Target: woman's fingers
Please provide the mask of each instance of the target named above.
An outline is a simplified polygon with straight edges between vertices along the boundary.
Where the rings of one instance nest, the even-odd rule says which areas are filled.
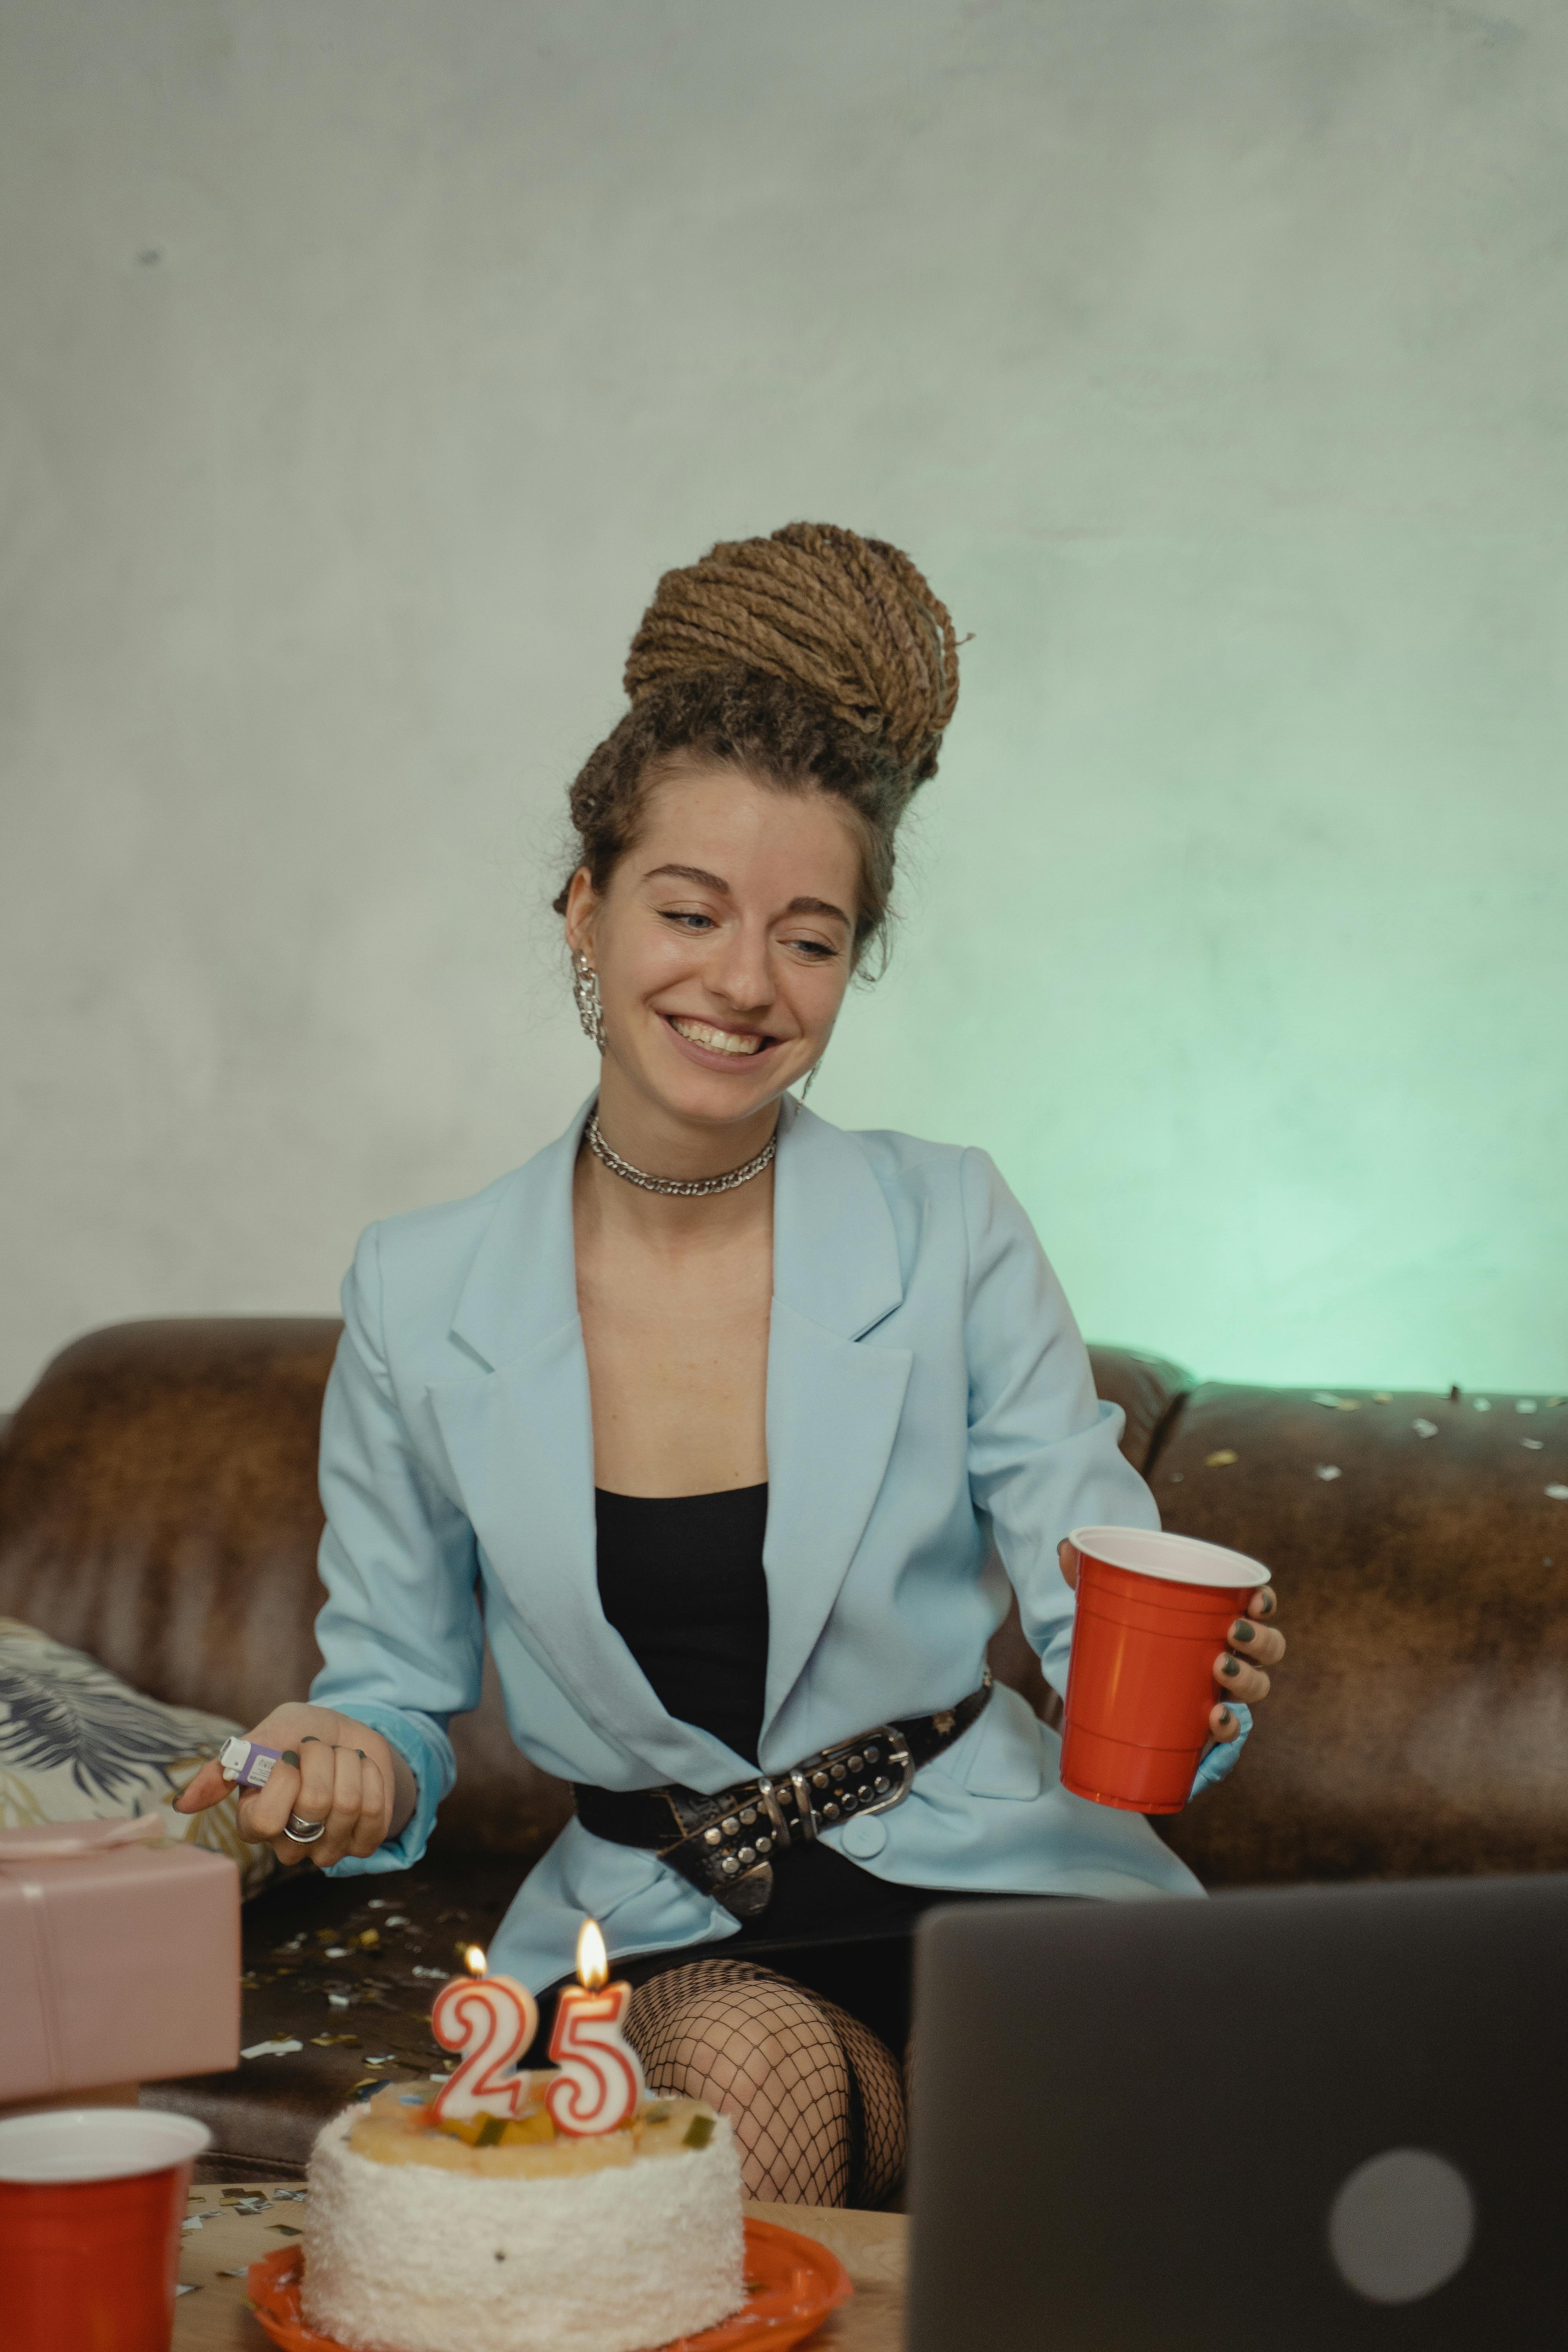
[[[1069,1589],[1076,1591],[1079,1572],[1079,1554],[1069,1539],[1063,1538],[1058,1545],[1058,1562],[1062,1575]]]
[[[1250,1617],[1266,1621],[1274,1617],[1278,1612],[1278,1596],[1272,1585],[1267,1585],[1256,1591],[1249,1601],[1247,1613]]]
[[[357,1856],[366,1857],[374,1853],[384,1839],[389,1822],[390,1804],[388,1792],[377,1766],[366,1756],[360,1759],[362,1790],[360,1814],[347,1850]]]
[[[333,1810],[338,1751],[330,1741],[308,1735],[299,1742],[300,1774],[300,1787],[292,1810],[310,1822],[330,1823]]]
[[[283,1827],[297,1803],[300,1780],[299,1750],[287,1748],[260,1790],[241,1791],[239,1802],[239,1825],[242,1837],[254,1843],[272,1843],[282,1860],[297,1859],[297,1852],[286,1853],[279,1843]]]
[[[1212,1708],[1208,1720],[1208,1728],[1211,1741],[1221,1744],[1229,1744],[1239,1736],[1240,1727],[1239,1719],[1231,1706],[1220,1702]]]
[[[1266,1668],[1275,1666],[1286,1654],[1286,1638],[1279,1632],[1244,1617],[1233,1622],[1227,1639],[1232,1648],[1247,1664]]]
[[[1215,1660],[1214,1669],[1215,1679],[1226,1699],[1255,1705],[1267,1696],[1270,1687],[1270,1679],[1267,1673],[1246,1664],[1233,1654],[1227,1653]]]
[[[332,1749],[333,1783],[325,1816],[326,1832],[312,1854],[319,1866],[327,1867],[340,1859],[349,1851],[360,1826],[363,1789],[363,1759],[359,1751],[346,1746]]]
[[[191,1814],[206,1809],[221,1801],[228,1792],[231,1784],[225,1780],[220,1765],[216,1759],[205,1763],[175,1801],[173,1811],[184,1814]]]

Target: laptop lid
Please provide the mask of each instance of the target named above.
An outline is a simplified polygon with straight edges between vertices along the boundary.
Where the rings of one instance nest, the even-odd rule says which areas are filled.
[[[1558,2255],[1568,2223],[1568,1880],[1557,1875],[1224,1894],[1207,1901],[1001,1903],[929,1914],[916,1945],[909,2352],[1039,2346],[1052,2352],[1273,2352],[1363,2347],[1470,2352],[1505,2325],[1511,2352],[1562,2340],[1568,2291]]]

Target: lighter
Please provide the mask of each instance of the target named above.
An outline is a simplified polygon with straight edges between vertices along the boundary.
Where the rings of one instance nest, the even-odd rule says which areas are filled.
[[[263,1787],[269,1778],[275,1764],[280,1760],[281,1752],[236,1736],[226,1740],[220,1750],[218,1759],[225,1780],[252,1789]]]

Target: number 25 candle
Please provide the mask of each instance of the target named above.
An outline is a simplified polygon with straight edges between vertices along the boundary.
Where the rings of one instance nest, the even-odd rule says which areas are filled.
[[[557,2131],[564,2137],[584,2137],[610,2132],[635,2115],[646,2090],[639,2060],[622,2034],[622,2024],[633,1989],[625,1981],[610,1982],[605,1945],[596,1922],[587,1918],[579,1934],[576,1960],[579,1986],[563,1988],[560,1992],[548,2052],[562,2070],[544,2095],[547,2110]]]

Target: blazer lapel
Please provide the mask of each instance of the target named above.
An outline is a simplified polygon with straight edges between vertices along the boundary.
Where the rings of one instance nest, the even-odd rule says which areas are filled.
[[[723,1785],[729,1751],[716,1739],[669,1717],[600,1607],[597,1587],[591,1400],[575,1288],[572,1202],[573,1168],[590,1103],[584,1104],[566,1131],[503,1185],[496,1216],[477,1252],[454,1318],[453,1334],[478,1360],[474,1376],[432,1385],[428,1393],[468,1517],[527,1641],[585,1719],[616,1748],[662,1779]]]
[[[763,1743],[764,1762],[776,1770],[796,1759],[768,1755],[769,1736],[816,1646],[871,1516],[896,1437],[912,1360],[911,1351],[870,1343],[866,1336],[902,1301],[902,1282],[892,1216],[859,1142],[785,1097],[775,1169],[773,1297],[769,1348],[766,1427],[770,1490],[764,1562],[770,1605],[770,1643]]]

